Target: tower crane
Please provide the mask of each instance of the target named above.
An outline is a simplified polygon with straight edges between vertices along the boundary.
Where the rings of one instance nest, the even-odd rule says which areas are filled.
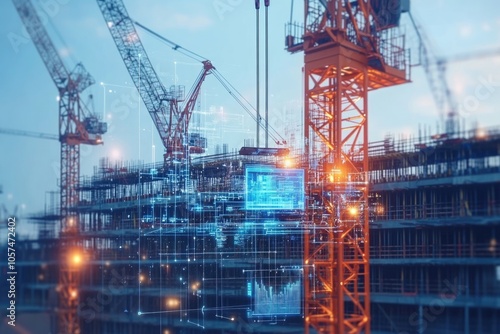
[[[449,63],[496,56],[500,55],[500,49],[486,50],[482,52],[471,52],[457,55],[447,58],[442,58],[437,56],[432,48],[430,40],[422,26],[417,22],[413,16],[409,13],[410,18],[419,41],[419,63],[424,69],[430,89],[439,112],[440,120],[444,125],[444,136],[454,136],[459,130],[458,118],[459,116],[459,106],[453,93],[449,87],[446,75],[446,68]]]
[[[59,295],[59,303],[57,311],[58,332],[72,334],[80,333],[79,321],[77,315],[79,274],[76,265],[70,260],[78,257],[71,253],[78,243],[78,232],[79,228],[78,215],[73,211],[78,201],[77,185],[80,175],[80,144],[97,145],[102,144],[102,136],[107,130],[107,125],[90,112],[80,98],[80,94],[87,88],[95,82],[93,78],[79,62],[71,72],[64,64],[30,0],[13,0],[14,5],[23,23],[58,90],[59,110],[59,140],[61,144],[60,168],[60,217],[61,253],[59,279],[60,290]]]
[[[404,37],[399,31],[398,26],[401,13],[406,10],[403,1],[351,0],[305,0],[304,24],[289,24],[285,41],[288,51],[292,53],[302,51],[304,55],[304,135],[307,204],[305,212],[304,259],[305,333],[313,329],[321,333],[370,333],[369,225],[370,215],[368,198],[369,190],[368,150],[368,91],[405,83],[409,81],[408,51],[405,46]]]
[[[214,68],[210,61],[202,60],[203,67],[188,95],[184,98],[184,88],[180,86],[172,86],[168,89],[162,84],[150,61],[134,26],[134,22],[129,16],[122,0],[96,0],[99,6],[114,41],[129,73],[156,127],[165,148],[164,159],[166,163],[170,161],[186,159],[190,153],[203,153],[206,146],[206,139],[196,135],[188,136],[188,127],[193,110],[203,82],[207,75],[211,73]],[[185,102],[181,107],[180,102]],[[180,47],[176,45],[174,49]]]
[[[419,39],[419,51],[420,63],[424,69],[428,81],[429,87],[433,95],[437,107],[440,114],[441,122],[444,123],[444,132],[451,135],[458,131],[457,117],[458,115],[458,108],[456,100],[449,87],[446,78],[446,62],[443,60],[438,58],[433,51],[429,40],[423,28],[418,24],[410,13],[409,16]]]
[[[173,161],[185,161],[191,153],[204,153],[207,140],[196,133],[188,133],[190,119],[203,82],[208,75],[212,74],[228,92],[259,126],[263,128],[276,145],[285,145],[286,141],[273,127],[266,123],[266,126],[259,120],[260,116],[255,114],[256,110],[214,66],[210,61],[196,53],[188,50],[169,40],[130,18],[122,0],[96,0],[124,63],[156,127],[165,148],[164,160],[166,164]],[[203,67],[188,94],[184,98],[184,88],[180,86],[171,86],[168,90],[160,81],[149,59],[135,28],[135,24],[169,45],[175,50],[202,63]],[[260,149],[243,147],[243,151],[250,151],[254,153]],[[287,152],[287,149],[279,148],[280,153]]]

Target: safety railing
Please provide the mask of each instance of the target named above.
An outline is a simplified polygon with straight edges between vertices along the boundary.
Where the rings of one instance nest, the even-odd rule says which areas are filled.
[[[459,244],[440,244],[432,243],[421,245],[372,245],[370,249],[370,255],[371,259],[394,259],[417,258],[432,258],[436,259],[441,258],[493,258],[500,257],[500,246],[493,242],[489,243]]]

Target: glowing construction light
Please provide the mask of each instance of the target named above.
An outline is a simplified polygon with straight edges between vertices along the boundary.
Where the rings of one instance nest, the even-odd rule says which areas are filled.
[[[484,129],[477,129],[476,132],[476,137],[479,139],[483,139],[487,138],[488,134],[487,133]]]
[[[139,282],[141,283],[145,280],[145,276],[142,274],[140,274],[139,277]]]
[[[342,173],[341,169],[339,169],[333,168],[328,175],[328,178],[330,182],[334,182],[334,181],[339,179],[339,178],[342,174]]]
[[[77,266],[81,265],[83,260],[82,257],[81,253],[80,253],[76,251],[70,255],[70,260],[71,264]]]
[[[78,294],[77,290],[72,290],[71,289],[70,294],[71,299],[76,299],[78,295]]]
[[[493,237],[490,241],[489,245],[488,250],[493,253],[493,251],[494,253],[497,247],[497,240],[494,238]]]
[[[172,297],[170,297],[166,299],[166,306],[171,309],[176,308],[178,308],[180,305],[180,300],[178,298]]]
[[[194,282],[191,286],[192,290],[194,291],[198,290],[199,286],[200,286],[200,282]]]
[[[354,216],[358,214],[358,209],[356,207],[352,206],[348,208],[348,211],[350,215]]]
[[[79,254],[75,254],[73,257],[73,262],[76,264],[80,264],[81,262],[81,256]]]
[[[283,162],[283,166],[286,168],[290,168],[294,166],[292,159],[288,158],[285,158]]]

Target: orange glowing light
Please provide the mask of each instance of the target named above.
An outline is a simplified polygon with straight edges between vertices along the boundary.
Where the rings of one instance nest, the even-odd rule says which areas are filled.
[[[77,250],[70,255],[70,260],[73,265],[78,266],[82,264],[82,256]]]
[[[292,159],[288,158],[285,158],[284,162],[283,163],[283,164],[285,168],[289,168],[293,167],[293,163]]]
[[[167,307],[170,308],[176,308],[180,306],[180,300],[178,298],[170,297],[171,298],[167,298],[166,303]]]
[[[199,286],[200,286],[200,282],[194,282],[191,286],[192,290],[194,291],[198,290]]]
[[[350,215],[354,216],[357,215],[358,211],[358,209],[356,207],[352,206],[353,207],[349,207],[348,212],[349,210]]]

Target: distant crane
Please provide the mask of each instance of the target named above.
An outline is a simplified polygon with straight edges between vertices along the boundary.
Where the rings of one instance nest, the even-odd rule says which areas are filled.
[[[419,40],[419,50],[420,64],[424,68],[430,89],[439,112],[440,120],[444,125],[444,135],[448,136],[452,136],[459,131],[459,125],[458,121],[459,113],[459,106],[454,95],[449,86],[446,76],[446,69],[448,64],[454,62],[458,62],[496,56],[500,55],[500,49],[486,50],[482,52],[471,52],[457,55],[446,58],[439,57],[435,54],[428,37],[422,27],[409,12],[409,16]]]
[[[7,219],[11,217],[16,217],[18,209],[18,206],[16,205],[14,210],[12,214],[9,213],[5,205],[6,204],[2,204],[2,211],[0,211],[0,229],[6,227],[7,227]],[[3,192],[3,188],[1,184],[0,186],[0,194],[4,193]],[[3,210],[3,214],[2,216],[2,212]]]
[[[6,204],[2,204],[2,207],[3,215],[2,217],[2,212],[0,212],[0,219],[1,225],[0,223],[0,228],[7,227],[7,219],[12,217],[17,218],[18,206],[19,205],[16,205],[13,212],[11,213],[10,214],[5,205]]]
[[[80,333],[79,321],[77,315],[79,274],[72,260],[79,257],[70,252],[77,245],[79,226],[78,215],[73,211],[78,202],[77,184],[80,176],[80,144],[95,145],[102,145],[102,136],[107,130],[107,124],[100,121],[96,115],[91,114],[80,98],[80,94],[96,81],[91,76],[80,62],[71,72],[66,68],[30,0],[13,0],[14,5],[52,79],[58,90],[59,108],[59,140],[61,144],[61,162],[60,181],[61,191],[60,195],[61,241],[62,256],[59,277],[60,286],[58,314],[58,333],[75,334]]]

